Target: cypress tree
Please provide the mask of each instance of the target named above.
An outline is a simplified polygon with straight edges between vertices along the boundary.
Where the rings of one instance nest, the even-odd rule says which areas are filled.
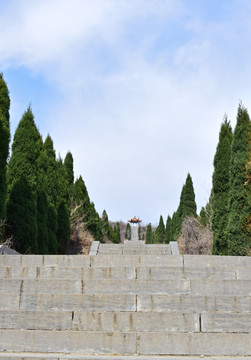
[[[94,203],[92,202],[91,202],[87,216],[87,221],[85,225],[85,228],[90,231],[95,238],[97,240],[102,242],[103,241],[102,234],[102,223],[100,218],[99,215],[95,209]]]
[[[214,160],[213,187],[212,191],[213,195],[212,202],[212,206],[213,214],[212,219],[213,241],[213,246],[212,251],[214,255],[226,255],[228,251],[227,247],[226,232],[228,217],[229,208],[228,207],[229,185],[229,173],[231,153],[231,148],[233,136],[231,127],[229,122],[226,116],[220,130],[219,139]]]
[[[139,223],[138,228],[138,240],[142,240],[141,227]]]
[[[87,219],[89,213],[90,207],[90,200],[86,186],[81,176],[75,181],[75,183],[73,189],[73,199],[75,206],[78,206],[79,208],[79,212],[82,214],[80,215]]]
[[[12,186],[7,204],[6,214],[6,218],[8,226],[6,228],[7,237],[12,237],[13,242],[16,250],[21,253],[29,253],[34,254],[38,253],[37,232],[36,209],[35,197],[33,192],[25,177],[21,177]]]
[[[158,226],[156,230],[156,242],[160,243],[164,243],[165,241],[165,228],[163,218],[161,214]]]
[[[3,78],[3,76],[0,72],[0,221],[3,221],[5,218],[5,207],[7,191],[6,171],[7,161],[9,153],[10,132],[9,125],[9,114],[10,102],[8,89],[6,83]],[[0,227],[0,242],[3,234]]]
[[[196,217],[197,216],[196,212],[197,208],[195,200],[195,196],[192,179],[190,174],[188,173],[185,184],[183,185],[180,197],[180,201],[179,204],[177,211],[173,214],[172,221],[172,228],[171,232],[173,237],[173,240],[177,240],[177,239],[180,234],[183,220],[188,216],[192,216]]]
[[[111,236],[110,231],[110,227],[109,223],[108,216],[105,210],[104,210],[102,214],[101,222],[102,226],[102,240],[110,240]]]
[[[173,215],[172,221],[173,239],[176,241],[180,233],[183,219],[184,205],[184,199],[185,189],[185,185],[183,185],[180,197],[180,200],[179,205],[177,210]]]
[[[49,203],[50,203],[57,207],[58,199],[58,184],[57,167],[56,156],[55,151],[53,146],[53,142],[50,136],[48,135],[45,140],[43,147],[43,152],[41,162],[43,162],[44,166],[44,175],[42,179],[43,185],[48,197]]]
[[[196,214],[197,208],[195,200],[195,193],[194,191],[192,179],[190,174],[188,173],[186,180],[184,191],[183,203],[182,220],[182,222],[184,218],[188,216],[192,216],[196,217],[198,215]]]
[[[251,125],[249,116],[246,108],[239,104],[237,116],[237,121],[233,136],[230,166],[229,209],[230,209],[229,214],[227,228],[228,255],[247,255],[250,251],[251,244],[250,219],[251,209],[249,175],[248,168],[251,156]]]
[[[146,244],[151,244],[152,242],[152,227],[150,222],[147,226],[146,235]]]
[[[118,244],[118,242],[119,244],[121,240],[120,233],[120,226],[119,222],[117,222],[114,227],[113,232],[112,240],[113,242]]]
[[[37,160],[40,154],[42,143],[40,134],[35,124],[33,115],[30,106],[22,117],[19,123],[16,131],[14,137],[12,147],[12,152],[8,166],[8,172],[7,170],[8,180],[8,186],[11,188],[14,182],[24,176],[32,189],[35,192],[37,183]]]
[[[172,242],[172,220],[170,216],[168,215],[166,223],[165,239],[166,244],[167,242],[168,244],[171,240]]]
[[[48,240],[48,244],[49,254],[57,254],[58,252],[58,244],[57,239],[58,223],[57,212],[55,206],[52,204],[50,203],[48,204],[47,221]]]
[[[38,244],[39,254],[48,254],[49,252],[49,245],[48,230],[47,226],[48,222],[48,203],[46,194],[43,190],[37,192],[37,224]]]
[[[66,254],[68,245],[70,238],[70,225],[69,214],[66,206],[64,202],[62,201],[61,201],[58,207],[57,213],[58,215],[58,229],[57,233],[58,253],[61,254]]]
[[[56,162],[57,164],[57,202],[58,206],[61,202],[63,202],[68,205],[69,205],[69,200],[70,196],[68,182],[67,178],[67,174],[62,160],[60,156],[59,158]]]
[[[72,152],[68,152],[64,160],[64,165],[66,173],[66,175],[69,187],[70,186],[72,186],[74,182],[74,178],[73,163],[73,157],[71,153]]]

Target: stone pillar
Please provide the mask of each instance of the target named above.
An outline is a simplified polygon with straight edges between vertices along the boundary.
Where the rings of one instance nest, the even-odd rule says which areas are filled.
[[[138,236],[138,226],[131,225],[131,241],[139,241]]]

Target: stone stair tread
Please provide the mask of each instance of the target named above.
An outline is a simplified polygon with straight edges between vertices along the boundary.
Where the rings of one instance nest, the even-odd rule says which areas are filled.
[[[251,272],[249,268],[242,267],[238,267],[234,269],[223,267],[205,267],[201,268],[191,267],[183,268],[179,266],[169,266],[164,264],[161,266],[156,266],[136,267],[132,266],[118,267],[113,267],[109,266],[103,267],[64,266],[4,266],[0,267],[0,279],[50,279],[81,280],[116,279],[120,280],[127,279],[135,279],[148,280],[152,279],[157,280],[180,279],[218,279],[225,280],[229,279],[246,280],[251,280]]]
[[[200,333],[187,333],[159,331],[139,332],[118,332],[96,331],[54,331],[34,330],[8,329],[6,330],[0,330],[0,351],[42,352],[46,346],[47,352],[66,352],[64,353],[80,352],[83,354],[117,354],[132,355],[136,354],[145,355],[219,355],[251,355],[251,333]]]
[[[11,352],[2,352],[0,355],[0,359],[9,360],[64,360],[137,360],[199,360],[203,359],[208,360],[251,360],[251,356],[206,356],[202,355],[196,356],[188,356],[184,355],[176,356],[170,355],[172,356],[160,355],[162,356],[154,355],[145,356],[139,355],[132,355],[134,356],[126,355],[82,355],[78,353],[76,354],[54,353],[35,353],[19,352],[15,353]]]

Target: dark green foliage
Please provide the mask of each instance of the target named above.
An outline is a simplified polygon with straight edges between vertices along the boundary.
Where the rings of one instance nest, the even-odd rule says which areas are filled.
[[[152,242],[152,227],[150,222],[147,226],[146,235],[146,244],[151,244]]]
[[[160,217],[159,223],[156,230],[155,235],[155,243],[162,243],[162,245],[165,241],[165,227],[162,215]]]
[[[131,227],[129,223],[127,223],[125,237],[125,239],[130,240],[131,240]]]
[[[171,241],[172,241],[172,220],[170,216],[168,215],[166,223],[165,238],[165,242],[168,243]]]
[[[20,177],[13,185],[9,197],[7,204],[6,213],[6,221],[8,225],[6,228],[6,237],[12,237],[15,249],[21,253],[29,253],[34,254],[38,253],[37,232],[36,205],[34,195],[30,186],[24,177]]]
[[[41,155],[43,159],[38,159],[42,162],[43,166],[43,171],[45,176],[42,177],[43,184],[47,194],[49,202],[57,206],[58,200],[58,186],[57,165],[55,151],[53,146],[53,142],[50,136],[48,135],[45,141],[43,146],[43,150]],[[39,165],[39,169],[41,170],[41,165]]]
[[[25,113],[20,121],[14,136],[12,147],[12,152],[8,167],[8,186],[11,188],[14,182],[21,177],[25,177],[32,190],[35,191],[37,183],[37,160],[40,154],[42,144],[41,137],[37,128],[34,121],[34,117],[30,108],[30,106]]]
[[[72,186],[74,182],[74,178],[73,163],[73,158],[71,153],[69,152],[68,151],[64,160],[64,166],[66,171],[66,175],[69,187],[70,186]]]
[[[111,231],[109,223],[108,216],[105,210],[104,210],[102,214],[101,222],[102,226],[102,240],[106,241],[111,239]]]
[[[139,223],[138,228],[138,240],[142,240],[141,227]]]
[[[66,206],[64,201],[61,201],[58,207],[57,213],[58,217],[58,229],[57,233],[58,253],[61,254],[66,254],[68,245],[70,238],[70,225],[69,214]]]
[[[60,204],[62,201],[66,203],[64,204],[68,204],[69,202],[70,195],[69,192],[69,187],[67,177],[67,175],[62,159],[60,158],[56,160],[57,166],[57,204]]]
[[[214,160],[213,187],[212,209],[213,211],[212,221],[213,239],[213,244],[212,253],[215,255],[226,255],[228,252],[227,246],[226,231],[229,210],[228,206],[229,204],[228,200],[229,194],[229,173],[232,141],[233,137],[232,130],[229,121],[225,118],[220,130],[219,139]]]
[[[48,207],[47,225],[48,237],[48,242],[49,254],[57,254],[58,252],[57,234],[58,228],[58,223],[57,212],[55,207],[53,204],[49,204]]]
[[[9,129],[9,117],[10,101],[8,88],[6,83],[3,77],[3,75],[4,74],[0,73],[0,108],[5,120],[6,125]]]
[[[208,222],[208,217],[205,207],[202,207],[200,213],[200,224],[205,227],[207,226]]]
[[[37,235],[39,254],[48,254],[49,252],[49,244],[47,223],[48,221],[48,203],[46,194],[43,190],[37,192]]]
[[[91,232],[95,239],[102,242],[103,241],[102,232],[102,223],[100,218],[99,215],[95,209],[95,206],[93,202],[91,202],[88,213],[87,214],[87,221],[85,225],[85,228]]]
[[[112,237],[112,241],[115,243],[120,243],[121,239],[120,234],[120,226],[119,222],[117,222],[114,227]]]
[[[251,125],[249,116],[247,110],[241,105],[239,105],[237,116],[237,123],[234,132],[233,137],[230,167],[230,177],[229,200],[229,214],[227,228],[228,255],[247,255],[250,251],[251,244],[250,219],[251,210],[249,181],[248,166],[250,161],[251,149]]]
[[[6,169],[7,161],[9,153],[10,132],[9,127],[9,114],[10,102],[8,89],[1,73],[0,76],[0,220],[3,221],[5,217],[5,205],[7,192]],[[0,242],[2,239],[2,234],[0,228]]]
[[[170,237],[170,241],[174,241],[176,240],[175,235],[176,223],[177,219],[176,221],[177,217],[177,212],[174,212],[171,219],[171,224]]]
[[[73,188],[73,199],[74,205],[79,207],[78,210],[82,217],[83,215],[84,219],[88,217],[90,206],[90,199],[87,190],[86,186],[81,176],[76,180],[76,181]]]
[[[192,216],[196,217],[197,216],[196,212],[197,208],[195,200],[195,196],[192,179],[190,174],[188,174],[186,179],[186,183],[183,186],[181,193],[179,205],[177,211],[173,214],[172,223],[172,231],[173,240],[177,240],[177,239],[180,234],[183,220],[188,216]]]
[[[196,210],[197,212],[197,208],[195,200],[195,193],[194,191],[192,179],[190,174],[188,174],[186,180],[184,193],[183,204],[182,221],[185,217],[189,216],[193,216],[196,217],[197,215]]]

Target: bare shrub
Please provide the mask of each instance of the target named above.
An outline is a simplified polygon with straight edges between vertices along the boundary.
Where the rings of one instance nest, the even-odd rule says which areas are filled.
[[[177,240],[179,248],[181,254],[193,254],[202,255],[211,254],[211,252],[213,237],[212,231],[207,225],[206,227],[202,226],[198,219],[193,217],[187,217],[183,220],[181,234]]]

